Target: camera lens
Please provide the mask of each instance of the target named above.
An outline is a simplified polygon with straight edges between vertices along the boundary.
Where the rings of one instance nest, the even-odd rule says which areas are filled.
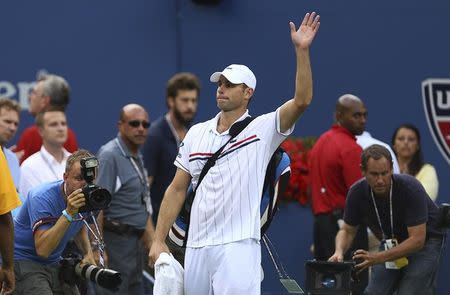
[[[330,274],[327,274],[323,276],[320,283],[321,283],[322,286],[327,289],[332,289],[336,288],[337,283],[336,282],[336,278],[334,275]]]
[[[91,201],[93,206],[97,208],[103,208],[107,207],[110,202],[111,198],[111,196],[107,190],[106,189],[98,188],[91,192]]]
[[[108,190],[105,189],[93,184],[88,184],[81,189],[85,197],[86,201],[86,205],[80,208],[79,211],[81,213],[96,210],[104,209],[108,207],[111,201],[111,195]]]

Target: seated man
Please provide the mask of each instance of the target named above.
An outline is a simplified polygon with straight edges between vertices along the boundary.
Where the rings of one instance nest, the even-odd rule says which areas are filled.
[[[70,156],[67,161],[63,179],[38,186],[31,190],[25,202],[14,221],[15,231],[14,255],[16,282],[16,294],[65,294],[75,292],[74,288],[70,288],[61,283],[59,277],[59,268],[60,256],[68,241],[73,238],[84,254],[83,263],[95,264],[94,258],[86,230],[78,212],[81,207],[85,205],[85,198],[81,189],[86,183],[81,174],[80,159],[92,156],[87,150],[79,150]],[[63,291],[67,287],[68,291]]]
[[[352,258],[357,261],[356,269],[362,270],[373,265],[370,280],[364,294],[369,295],[387,295],[391,294],[404,295],[427,294],[435,288],[438,270],[445,243],[445,233],[439,224],[439,209],[426,193],[423,187],[414,177],[404,174],[393,174],[391,153],[382,145],[372,145],[364,150],[362,155],[361,166],[364,178],[354,184],[349,191],[345,207],[344,224],[336,237],[336,251],[329,261],[342,261],[344,254],[350,246],[359,225],[366,224],[379,239],[383,241],[379,252],[373,253],[360,249],[356,250]]]

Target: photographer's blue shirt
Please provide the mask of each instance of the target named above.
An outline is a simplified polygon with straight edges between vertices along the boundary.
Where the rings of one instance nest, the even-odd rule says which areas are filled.
[[[70,225],[59,244],[47,259],[38,256],[35,249],[34,232],[37,230],[45,230],[51,228],[61,216],[63,211],[66,207],[66,203],[61,189],[63,180],[47,183],[37,186],[30,191],[27,198],[14,219],[14,260],[31,260],[43,264],[51,264],[59,262],[63,251],[68,241],[74,237],[83,226],[83,221],[73,221]]]

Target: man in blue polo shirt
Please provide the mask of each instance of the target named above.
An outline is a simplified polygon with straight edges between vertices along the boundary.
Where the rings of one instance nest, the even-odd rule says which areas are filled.
[[[178,152],[178,147],[180,143],[184,138],[197,111],[198,99],[200,91],[200,83],[198,78],[192,73],[183,72],[175,74],[168,82],[166,89],[166,100],[169,111],[166,114],[155,121],[149,129],[147,139],[143,148],[144,164],[148,172],[153,212],[152,216],[154,224],[156,224],[157,219],[161,202],[163,198],[165,191],[175,175],[176,168],[173,164]]]
[[[60,283],[59,274],[61,255],[68,241],[74,238],[84,255],[83,263],[95,264],[94,258],[86,230],[83,226],[82,218],[78,212],[79,208],[85,205],[85,198],[81,189],[86,183],[81,174],[80,159],[93,156],[87,150],[80,150],[70,156],[67,161],[63,180],[42,184],[31,190],[25,202],[18,213],[14,221],[15,233],[14,252],[16,283],[16,294],[55,294],[65,292],[73,293],[77,291]]]

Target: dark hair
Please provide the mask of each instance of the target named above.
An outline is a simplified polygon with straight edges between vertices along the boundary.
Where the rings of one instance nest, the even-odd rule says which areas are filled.
[[[414,132],[417,138],[418,148],[416,152],[413,156],[411,160],[408,164],[408,171],[410,175],[416,175],[420,170],[424,164],[423,155],[421,147],[421,140],[420,133],[417,127],[411,124],[407,123],[405,123],[396,128],[393,134],[391,141],[391,146],[393,147],[394,146],[396,137],[399,130],[403,128],[408,129]],[[397,156],[397,154],[394,148],[394,152]]]
[[[1,97],[0,100],[0,110],[3,109],[12,110],[20,114],[21,110],[21,108],[18,102],[15,100],[9,98],[3,97]]]
[[[200,92],[200,82],[197,76],[191,73],[187,72],[182,72],[176,74],[168,80],[166,88],[166,97],[175,97],[178,95],[178,91],[183,90],[196,90],[199,96]]]
[[[364,149],[364,150],[361,156],[361,167],[365,172],[367,168],[367,164],[370,158],[373,158],[374,160],[378,160],[382,158],[382,157],[386,158],[389,162],[392,169],[392,167],[393,163],[391,154],[387,148],[381,145],[375,144],[374,144]]]

